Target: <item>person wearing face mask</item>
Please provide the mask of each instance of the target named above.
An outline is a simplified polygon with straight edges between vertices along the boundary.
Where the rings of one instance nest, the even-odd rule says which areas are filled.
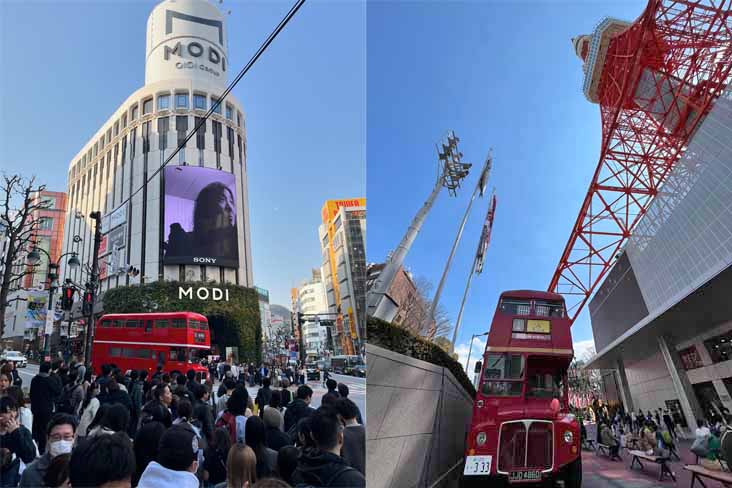
[[[198,438],[194,432],[180,425],[175,425],[167,430],[160,440],[157,460],[149,463],[142,475],[137,486],[139,488],[162,488],[166,487],[185,488],[199,488],[199,480],[195,474],[198,469]]]
[[[11,455],[14,454],[16,459],[4,466],[0,472],[0,486],[15,486],[19,477],[20,465],[20,461],[27,464],[31,462],[35,458],[36,450],[30,431],[20,424],[18,417],[18,406],[14,397],[10,396],[6,396],[0,399],[0,449],[7,449]]]
[[[76,418],[72,415],[61,413],[57,413],[52,417],[47,429],[47,448],[45,453],[39,458],[29,464],[23,472],[20,481],[19,487],[27,488],[43,486],[43,479],[50,464],[52,459],[57,456],[63,454],[71,453],[75,441],[77,424]]]

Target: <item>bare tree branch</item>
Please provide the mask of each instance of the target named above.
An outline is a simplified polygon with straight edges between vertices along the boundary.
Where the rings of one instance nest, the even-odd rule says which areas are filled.
[[[3,334],[5,326],[5,313],[8,303],[8,295],[11,288],[18,288],[22,278],[32,273],[34,268],[29,268],[21,260],[31,244],[35,242],[41,219],[37,215],[38,211],[50,208],[48,203],[36,197],[45,189],[45,185],[37,185],[35,176],[26,179],[19,175],[10,175],[3,173],[0,185],[0,223],[3,227],[4,237],[7,241],[7,252],[2,258],[3,272],[0,278],[0,338]]]

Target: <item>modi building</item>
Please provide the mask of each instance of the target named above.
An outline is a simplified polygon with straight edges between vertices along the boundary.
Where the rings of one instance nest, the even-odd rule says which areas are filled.
[[[250,358],[256,351],[261,334],[257,311],[246,324],[240,318],[248,313],[243,308],[257,305],[253,286],[247,178],[245,115],[241,103],[232,95],[227,95],[207,120],[203,118],[225,91],[230,70],[225,17],[214,4],[204,0],[166,0],[156,5],[148,17],[145,54],[145,84],[124,100],[70,161],[68,176],[68,203],[65,218],[64,252],[76,252],[82,265],[72,269],[64,261],[59,278],[70,279],[80,287],[90,282],[95,238],[93,212],[100,212],[101,242],[98,254],[99,279],[94,315],[112,312],[138,312],[196,310],[207,315],[212,332],[211,344],[217,341],[221,353],[238,337]],[[137,285],[145,286],[144,301],[136,304],[119,295],[133,293]],[[242,331],[238,336],[213,336],[223,322]],[[200,128],[168,163],[164,164],[200,122]],[[71,316],[83,326],[78,298]],[[218,318],[206,313],[206,306],[219,308]],[[226,303],[227,317],[222,311],[222,301]],[[185,285],[176,289],[171,282]]]
[[[230,69],[225,18],[215,5],[204,0],[166,0],[156,6],[148,17],[145,59],[145,85],[127,97],[70,161],[68,176],[68,208],[63,252],[77,251],[82,267],[63,269],[61,276],[82,284],[87,280],[83,267],[92,262],[94,232],[90,212],[101,211],[103,237],[99,254],[100,294],[115,287],[162,280],[227,283],[249,287],[253,285],[247,181],[245,117],[241,103],[232,95],[228,95],[177,155],[162,169],[164,163],[225,90]],[[137,270],[132,276],[125,271],[131,267]]]
[[[718,99],[691,139],[686,152],[682,155],[652,203],[589,306],[597,355],[590,361],[589,368],[604,370],[609,399],[620,401],[629,409],[646,411],[667,408],[675,412],[678,421],[694,428],[696,419],[716,417],[732,407],[732,93],[728,88]]]

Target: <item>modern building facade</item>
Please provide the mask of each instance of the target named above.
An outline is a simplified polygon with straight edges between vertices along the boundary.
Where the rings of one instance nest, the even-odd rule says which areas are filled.
[[[83,269],[92,263],[94,232],[90,213],[101,211],[103,237],[99,255],[102,301],[104,292],[114,287],[161,280],[227,283],[251,287],[253,283],[247,181],[245,115],[240,102],[231,94],[225,98],[207,121],[202,118],[225,90],[230,69],[225,17],[214,4],[204,0],[166,0],[155,6],[148,19],[145,64],[145,85],[133,93],[123,102],[71,160],[68,175],[68,198],[64,252],[77,251],[82,264],[78,269],[62,269],[61,276],[82,284],[89,280]],[[200,125],[195,134],[164,168],[164,163],[192,130]],[[140,270],[136,277],[123,272],[131,266]],[[80,235],[80,242],[74,242],[73,235]]]
[[[321,279],[319,269],[317,275],[314,269],[313,276],[310,282],[304,283],[298,290],[298,301],[301,313],[308,315],[328,314],[328,303],[326,297],[324,284]],[[323,326],[319,320],[306,319],[302,326],[307,358],[320,358],[331,352],[332,347],[328,342],[328,332],[327,328]],[[331,318],[328,316],[323,316],[323,321]]]
[[[321,272],[326,294],[329,313],[337,314],[334,338],[335,354],[354,354],[361,353],[365,334],[366,263],[365,259],[366,203],[365,197],[342,200],[327,200],[321,211],[322,223],[319,228],[322,258]]]
[[[732,302],[729,298],[732,285],[732,93],[729,87],[720,96],[691,139],[686,152],[682,155],[590,304],[589,308],[597,354],[587,367],[614,371],[619,400],[628,408],[645,410],[669,407],[686,425],[693,426],[695,419],[719,415],[723,407],[732,411]]]

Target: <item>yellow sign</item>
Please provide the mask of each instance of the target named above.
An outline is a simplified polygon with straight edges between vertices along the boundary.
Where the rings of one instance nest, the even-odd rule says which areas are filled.
[[[357,208],[366,206],[366,198],[352,198],[354,199],[336,200],[327,200],[324,205],[321,212],[322,222],[327,223],[333,220],[341,207],[346,207]]]
[[[551,333],[551,326],[550,321],[544,320],[527,320],[527,326],[526,331],[536,333]]]

